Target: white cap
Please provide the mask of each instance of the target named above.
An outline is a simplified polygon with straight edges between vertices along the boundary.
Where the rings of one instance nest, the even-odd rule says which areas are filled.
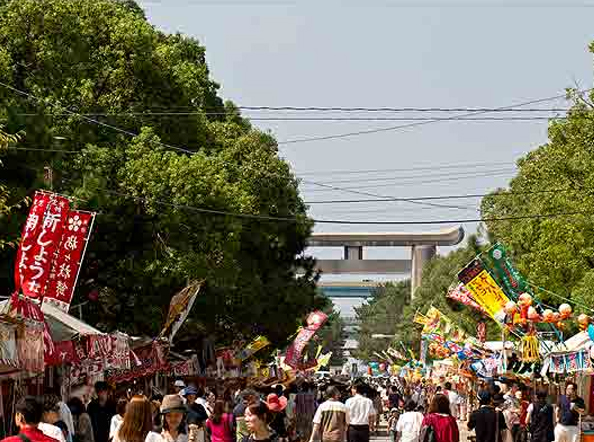
[[[183,380],[176,380],[174,384],[175,387],[179,387],[184,388],[186,386]]]

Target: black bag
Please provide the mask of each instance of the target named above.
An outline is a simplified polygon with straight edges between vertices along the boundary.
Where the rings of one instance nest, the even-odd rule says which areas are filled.
[[[427,425],[429,426],[424,426],[421,431],[420,439],[418,439],[422,442],[436,442],[436,438],[435,431],[432,425]]]

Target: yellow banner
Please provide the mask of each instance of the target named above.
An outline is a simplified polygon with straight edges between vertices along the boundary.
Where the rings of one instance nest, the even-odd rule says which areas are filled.
[[[503,310],[509,299],[496,282],[487,271],[483,269],[471,280],[465,284],[467,288],[473,295],[476,301],[486,310],[488,314],[498,322],[502,322],[504,314]]]
[[[427,317],[421,313],[420,312],[416,312],[418,313],[415,313],[413,320],[414,323],[422,325],[426,325],[427,321]]]
[[[247,359],[260,350],[270,344],[269,340],[263,336],[258,336],[244,349],[240,353],[237,358],[242,361]]]

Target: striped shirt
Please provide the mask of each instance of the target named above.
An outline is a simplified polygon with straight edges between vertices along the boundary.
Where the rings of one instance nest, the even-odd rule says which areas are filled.
[[[316,411],[313,421],[314,424],[320,425],[321,439],[323,442],[328,441],[333,441],[341,442],[345,440],[346,436],[346,432],[349,420],[348,417],[348,409],[343,403],[331,399],[321,404]]]

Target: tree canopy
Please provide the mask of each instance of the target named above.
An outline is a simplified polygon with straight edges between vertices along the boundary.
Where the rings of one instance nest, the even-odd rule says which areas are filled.
[[[564,301],[552,292],[587,306],[594,302],[594,222],[591,215],[594,204],[594,194],[591,189],[594,182],[594,107],[588,97],[571,90],[569,94],[574,103],[566,119],[553,121],[549,127],[547,143],[530,152],[518,161],[518,171],[507,188],[498,190],[482,200],[482,213],[485,218],[527,218],[492,221],[486,222],[490,238],[494,241],[500,241],[510,250],[521,273],[535,285],[546,288],[548,292],[535,289],[537,297],[553,305],[558,305]]]
[[[99,212],[73,303],[85,301],[91,292],[98,294],[99,301],[84,306],[84,318],[102,328],[154,335],[160,329],[171,295],[192,278],[206,281],[188,322],[188,333],[216,333],[222,340],[265,333],[274,343],[285,340],[308,311],[325,303],[316,294],[312,259],[302,255],[312,227],[289,165],[278,157],[275,139],[251,127],[231,102],[224,102],[205,62],[205,48],[192,38],[156,31],[133,2],[112,0],[13,0],[0,7],[0,120],[10,132],[24,131],[26,135],[16,150],[5,153],[1,182],[17,196],[29,195],[41,185],[44,165],[54,170],[53,190],[73,196],[78,207]],[[2,256],[2,287],[11,287],[13,256],[9,253]],[[280,222],[273,217],[294,219]]]
[[[358,349],[352,353],[357,358],[363,360],[370,360],[377,359],[374,353],[386,350],[392,341],[388,338],[374,338],[372,334],[381,334],[392,335],[397,325],[405,316],[406,307],[410,301],[410,280],[380,285],[373,289],[371,299],[359,307],[355,308],[357,318],[360,322],[358,337]]]

